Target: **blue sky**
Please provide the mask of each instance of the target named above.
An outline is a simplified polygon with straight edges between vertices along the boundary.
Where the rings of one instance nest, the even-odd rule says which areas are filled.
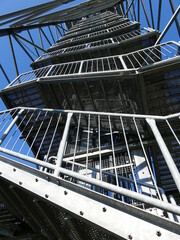
[[[0,40],[0,52],[1,50],[0,58],[0,62],[7,73],[7,74],[11,81],[16,77],[16,74],[14,68],[10,49],[9,42],[7,37],[1,37]],[[1,2],[0,15],[7,14],[7,13],[19,10],[25,8],[44,3],[48,2],[50,0],[1,0]],[[18,62],[19,68],[19,72],[22,73],[30,70],[30,62],[28,58],[24,56],[22,51],[18,45],[13,41],[14,46],[16,50],[17,64]],[[161,19],[161,25],[162,29],[164,28],[171,17],[172,13],[171,8],[170,10],[169,0],[164,0],[162,1],[162,5],[163,13]],[[174,29],[175,23],[174,25],[164,40],[165,41],[169,40],[173,40],[180,41],[179,37],[177,33]],[[0,89],[2,89],[7,86],[7,82],[0,70]],[[73,6],[79,3],[84,2],[83,0],[77,0],[69,4],[67,4],[60,8],[59,9],[67,8],[68,7]],[[155,8],[155,4],[156,6],[158,2],[157,0],[153,0],[152,2],[154,11],[157,11],[157,5]],[[147,24],[145,20],[144,14],[142,12],[142,17],[143,21],[141,26],[147,26]],[[175,0],[173,1],[174,3],[176,9],[180,3],[180,0]],[[0,110],[4,109],[5,108],[2,103],[1,101],[0,103]],[[180,15],[179,13],[178,19],[180,22]],[[50,46],[46,45],[47,49]],[[148,1],[149,2],[150,1],[146,0],[144,2]],[[32,33],[33,35],[33,30]]]

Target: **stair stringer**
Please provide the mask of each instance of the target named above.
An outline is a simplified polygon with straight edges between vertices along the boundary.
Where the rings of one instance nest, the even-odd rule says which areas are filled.
[[[122,239],[150,240],[163,239],[163,240],[167,239],[176,240],[179,238],[180,232],[179,224],[149,213],[144,210],[138,208],[121,202],[77,185],[60,178],[56,178],[50,174],[44,173],[6,158],[0,156],[0,168],[1,170],[0,177],[11,182],[12,183],[17,185],[27,191],[49,202],[58,206],[64,210],[76,215],[78,217],[83,221],[94,224],[102,230]]]

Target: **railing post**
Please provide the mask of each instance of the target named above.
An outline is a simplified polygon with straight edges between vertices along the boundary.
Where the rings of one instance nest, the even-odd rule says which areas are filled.
[[[73,113],[68,113],[66,122],[63,134],[62,139],[59,146],[57,157],[56,168],[54,172],[54,175],[57,176],[58,176],[59,172],[59,167],[63,166],[62,165],[63,157],[66,146],[67,139],[69,131],[69,127],[70,127],[71,120]]]
[[[78,74],[81,74],[82,68],[84,61],[81,61]]]
[[[17,115],[6,130],[5,131],[0,139],[0,146],[4,140],[13,127],[16,122],[21,114],[24,110],[25,109],[21,109],[18,113]]]
[[[157,127],[156,123],[154,119],[146,119],[147,122],[151,128],[152,131],[156,139],[157,143],[158,144],[164,158],[169,169],[174,180],[179,191],[180,193],[180,174],[173,159],[170,154],[168,149]]]
[[[172,205],[176,206],[177,205],[175,200],[173,196],[174,195],[169,195],[169,199],[172,204]],[[180,217],[179,216],[174,214],[174,219],[178,222],[180,223]]]
[[[55,65],[52,65],[46,74],[45,77],[48,76],[54,66]]]
[[[119,58],[124,69],[127,70],[128,69],[125,63],[122,55],[119,55]]]

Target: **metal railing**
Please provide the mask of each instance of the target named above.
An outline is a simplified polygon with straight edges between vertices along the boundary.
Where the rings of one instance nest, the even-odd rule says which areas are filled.
[[[174,205],[169,203],[162,189],[157,186],[154,173],[151,165],[153,156],[150,153],[149,149],[152,143],[158,145],[171,173],[177,187],[180,192],[180,175],[173,157],[173,152],[170,153],[168,149],[168,141],[176,142],[178,147],[180,147],[180,140],[179,129],[180,113],[164,117],[154,116],[124,114],[89,112],[64,110],[21,108],[17,108],[10,110],[0,112],[0,152],[1,156],[12,157],[17,161],[21,161],[29,167],[29,163],[35,164],[39,171],[56,177],[60,177],[72,182],[78,186],[85,187],[123,202],[146,208],[153,206],[168,213],[169,218],[174,219],[170,212],[175,214],[180,215],[180,207]],[[161,133],[161,127],[163,124],[167,134]]]
[[[122,17],[118,15],[111,12],[105,12],[107,13],[103,13],[96,15],[98,16],[93,16],[93,18],[89,18],[83,19],[81,20],[70,29],[70,31],[75,30],[78,28],[83,28],[84,26],[87,27],[91,27],[94,22],[98,23],[99,24],[104,21],[105,22],[111,21],[115,19]]]
[[[73,44],[79,41],[93,38],[99,36],[97,37],[103,36],[110,35],[115,32],[126,29],[126,28],[137,25],[139,23],[130,21],[128,22],[127,22],[117,25],[113,27],[102,30],[95,32],[94,32],[71,38],[70,39],[55,43],[55,44],[50,47],[50,49],[51,49],[58,46],[63,46],[70,43]]]
[[[89,51],[89,49],[108,45],[113,44],[119,44],[128,40],[130,40],[147,34],[151,32],[156,32],[153,30],[147,29],[145,28],[140,29],[142,30],[137,30],[115,37],[105,39],[97,41],[95,41],[78,45],[65,48],[61,48],[61,49],[44,54],[37,59],[36,61],[47,58],[53,56],[57,56],[61,54],[74,52],[77,51],[81,50],[85,50]]]
[[[171,60],[179,59],[180,48],[180,44],[173,41],[169,42],[139,50],[134,52],[122,55],[101,58],[71,62],[53,65],[45,67],[32,71],[21,74],[10,84],[6,88],[41,78],[49,78],[58,76],[59,77],[80,75],[81,74],[95,74],[114,73],[123,71],[127,71],[135,73],[142,71],[148,67],[153,67],[157,64],[167,62]]]
[[[115,20],[114,20],[110,22],[101,24],[100,25],[89,28],[79,31],[78,31],[71,33],[65,35],[61,37],[61,39],[57,42],[61,42],[65,40],[73,37],[78,37],[76,36],[84,34],[88,33],[88,34],[93,32],[109,28],[110,27],[112,27],[120,23],[122,24],[122,23],[129,21],[129,19],[125,18],[120,18]]]
[[[85,24],[85,23],[80,25],[78,24],[74,25],[65,35],[67,35],[75,32],[84,30],[90,28],[98,26],[102,24],[106,24],[111,22],[122,18],[123,17],[118,15],[114,15],[110,17],[109,17],[105,19],[106,18],[100,18],[99,20],[95,20],[92,22]]]

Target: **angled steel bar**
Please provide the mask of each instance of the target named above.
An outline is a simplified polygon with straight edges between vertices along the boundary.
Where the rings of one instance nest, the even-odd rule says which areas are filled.
[[[178,20],[177,17],[175,19],[176,25],[178,32],[180,38],[180,25]],[[175,6],[174,8],[173,0],[169,0],[173,14],[175,13]]]
[[[14,33],[14,35],[26,42],[40,50],[46,53],[47,53],[47,51],[37,45],[32,42],[21,36],[16,33]]]
[[[145,1],[141,0],[141,2],[143,9],[146,19],[147,22],[149,27],[151,27],[151,26],[148,16],[144,3],[144,2]]]
[[[138,22],[140,22],[140,0],[138,0],[138,2],[137,6],[138,10],[137,9],[138,13]]]
[[[11,130],[19,118],[19,117],[22,113],[24,111],[22,108],[18,113],[14,119],[8,127],[3,134],[0,139],[0,146],[4,140]]]
[[[32,61],[34,61],[33,57],[32,57],[23,45],[15,35],[12,35],[15,40],[23,50],[27,55],[30,59]]]
[[[42,28],[40,28],[40,30],[45,38],[51,47],[51,45],[52,45],[50,41]]]
[[[0,66],[1,70],[4,75],[6,79],[9,84],[11,83],[4,69],[0,63]]]
[[[174,161],[171,155],[170,154],[168,149],[158,129],[156,123],[154,119],[146,119],[147,122],[151,128],[152,131],[155,137],[160,149],[165,160],[173,178],[180,193],[180,174]]]
[[[131,15],[132,20],[134,21],[134,19],[133,14],[131,9],[132,5],[131,6],[129,10]],[[127,0],[127,3],[129,7],[129,0]],[[132,0],[132,4],[133,4],[133,0]]]
[[[30,12],[34,12],[32,11],[40,9],[47,7],[45,8],[50,7],[52,6],[50,5],[57,5],[57,6],[59,5],[59,1],[55,3],[54,2],[50,2],[46,3],[31,7],[27,8],[25,8],[25,9],[10,13],[0,16],[0,21],[4,20],[5,19],[11,18],[15,16],[18,16],[22,14],[26,14]],[[61,1],[61,5],[62,3],[64,1]]]
[[[14,18],[9,20],[7,20],[3,22],[0,23],[0,26],[6,25],[15,21],[21,19],[26,16],[30,15],[30,12],[29,14],[25,14]]]
[[[44,7],[35,6],[36,10],[35,8],[34,11],[30,11],[29,14],[25,14],[24,16],[26,16],[26,17],[22,19],[22,17],[20,18],[21,20],[17,22],[16,22],[10,26],[16,26],[23,25],[31,23],[32,20],[33,22],[33,18],[43,14],[46,12],[58,7],[58,6],[62,5],[61,1],[59,4],[56,2],[51,2],[51,6],[42,6]]]
[[[162,0],[159,0],[158,14],[157,28],[158,31],[160,28],[161,12],[162,4]]]
[[[58,152],[57,157],[56,167],[54,173],[55,176],[58,176],[59,172],[59,167],[63,166],[62,165],[63,158],[65,150],[67,139],[69,131],[71,120],[71,119],[73,115],[72,113],[68,113],[68,114],[65,127],[64,130],[62,138],[60,143]]]
[[[155,29],[154,20],[153,11],[152,6],[152,2],[153,1],[149,0],[150,9],[151,15],[152,25],[153,29]]]
[[[15,68],[16,74],[18,77],[19,73],[18,69],[15,55],[13,46],[11,36],[12,35],[8,34],[9,41],[12,55]]]
[[[55,40],[51,29],[49,25],[48,28],[53,41],[55,44]]]
[[[134,20],[137,21],[137,18],[135,8],[135,3],[134,1],[132,6],[133,8]]]
[[[124,18],[125,15],[125,11],[123,3],[123,1],[120,2],[120,7]]]
[[[128,14],[128,12],[129,12],[131,7],[134,2],[134,0],[132,0],[130,4],[129,4],[128,0],[127,2],[128,6],[127,4],[128,7],[124,16],[125,18]]]
[[[64,28],[62,23],[61,22],[59,27],[59,25],[56,26],[62,29],[63,30],[63,34],[66,34],[64,33],[68,31]],[[66,24],[65,25],[66,27]]]
[[[19,26],[8,28],[0,29],[0,36],[8,36],[6,35],[14,33],[18,33],[28,30],[37,29],[39,27],[54,26],[55,24],[54,22],[45,22],[47,23],[42,23],[34,24],[23,26]],[[57,21],[56,24],[60,23],[61,23],[61,21]]]
[[[27,31],[32,43],[34,44],[34,41],[31,34],[29,30],[27,30]],[[34,45],[34,48],[36,52],[38,57],[40,57],[39,52],[38,52],[36,47]]]
[[[160,44],[160,42],[164,37],[167,32],[175,20],[180,11],[180,6],[179,6],[176,11],[173,15],[168,23],[159,37],[155,44],[156,46],[159,42]]]
[[[60,28],[57,24],[56,27],[60,35],[60,36],[63,36],[64,33],[64,31],[63,31],[63,34],[61,33]],[[64,30],[62,29],[62,30]]]
[[[44,49],[44,47],[41,34],[40,28],[38,28],[39,38],[42,50],[43,49]],[[43,52],[44,51],[42,51],[42,52]]]
[[[56,26],[55,24],[54,26],[55,33],[56,37],[57,42],[58,40],[58,36]]]

